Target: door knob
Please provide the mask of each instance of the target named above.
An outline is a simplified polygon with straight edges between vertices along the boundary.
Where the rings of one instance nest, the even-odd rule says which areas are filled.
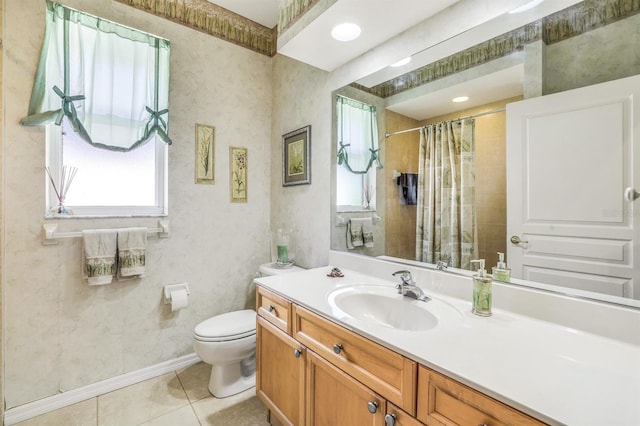
[[[624,199],[628,202],[632,202],[639,198],[640,198],[640,193],[633,188],[629,187],[625,189],[624,194]]]
[[[368,411],[373,414],[374,414],[377,412],[378,408],[378,403],[374,401],[372,402],[368,402],[367,405]]]
[[[340,344],[336,344],[333,346],[333,350],[335,352],[333,353],[340,354],[343,349],[343,346]]]
[[[269,305],[268,308],[268,312],[273,312],[275,309],[276,308],[272,305]]]
[[[384,417],[386,426],[395,426],[397,418],[395,414],[388,414]]]
[[[511,236],[510,240],[512,244],[528,243],[528,241],[522,240],[519,236],[513,235],[515,236]]]
[[[302,355],[302,351],[299,349],[295,349],[294,352],[294,357],[298,358]]]

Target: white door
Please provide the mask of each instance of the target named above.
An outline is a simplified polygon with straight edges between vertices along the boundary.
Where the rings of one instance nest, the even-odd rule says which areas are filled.
[[[614,81],[514,103],[507,106],[507,261],[514,277],[550,284],[640,299],[640,254],[639,241],[640,201],[626,201],[624,195],[626,188],[640,189],[640,126],[640,87],[640,75]]]

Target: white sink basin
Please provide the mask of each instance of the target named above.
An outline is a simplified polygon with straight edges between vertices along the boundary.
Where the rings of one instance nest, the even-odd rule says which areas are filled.
[[[334,290],[327,296],[334,315],[340,319],[352,319],[372,325],[378,325],[400,330],[415,331],[423,331],[431,329],[437,326],[440,320],[444,319],[443,314],[459,316],[456,309],[441,301],[433,299],[426,302],[408,298],[397,293],[397,290],[390,286],[374,285],[355,285]]]

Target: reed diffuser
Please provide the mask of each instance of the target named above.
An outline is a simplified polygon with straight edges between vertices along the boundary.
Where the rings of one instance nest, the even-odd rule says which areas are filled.
[[[72,214],[72,211],[65,206],[64,203],[66,195],[77,172],[77,167],[71,167],[63,166],[61,175],[58,185],[55,181],[49,168],[45,168],[52,186],[56,194],[58,201],[58,206],[51,209],[52,213],[59,214]]]

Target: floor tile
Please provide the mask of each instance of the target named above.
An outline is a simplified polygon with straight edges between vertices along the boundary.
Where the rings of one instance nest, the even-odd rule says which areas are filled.
[[[16,424],[20,426],[58,426],[62,425],[69,426],[93,426],[97,425],[97,399],[93,398],[88,400],[77,403],[36,417]]]
[[[243,392],[224,398],[219,399],[212,396],[198,401],[192,404],[194,410],[198,418],[203,425],[213,423],[208,423],[207,419],[215,414],[235,405],[239,404],[250,399],[256,395],[255,386]]]
[[[225,425],[242,426],[269,426],[267,419],[267,409],[256,396],[255,396],[241,402],[218,411],[204,415],[198,413],[198,417],[202,425],[221,426]]]
[[[172,372],[98,397],[98,426],[121,426],[136,425],[174,411],[189,404],[187,396],[180,383],[176,374]]]
[[[146,422],[139,425],[142,426],[177,426],[175,425],[184,426],[199,426],[201,425],[191,405],[189,405]]]
[[[208,389],[208,384],[210,377],[211,369],[211,365],[200,362],[184,369],[177,371],[178,377],[191,403],[211,396],[211,395]]]

